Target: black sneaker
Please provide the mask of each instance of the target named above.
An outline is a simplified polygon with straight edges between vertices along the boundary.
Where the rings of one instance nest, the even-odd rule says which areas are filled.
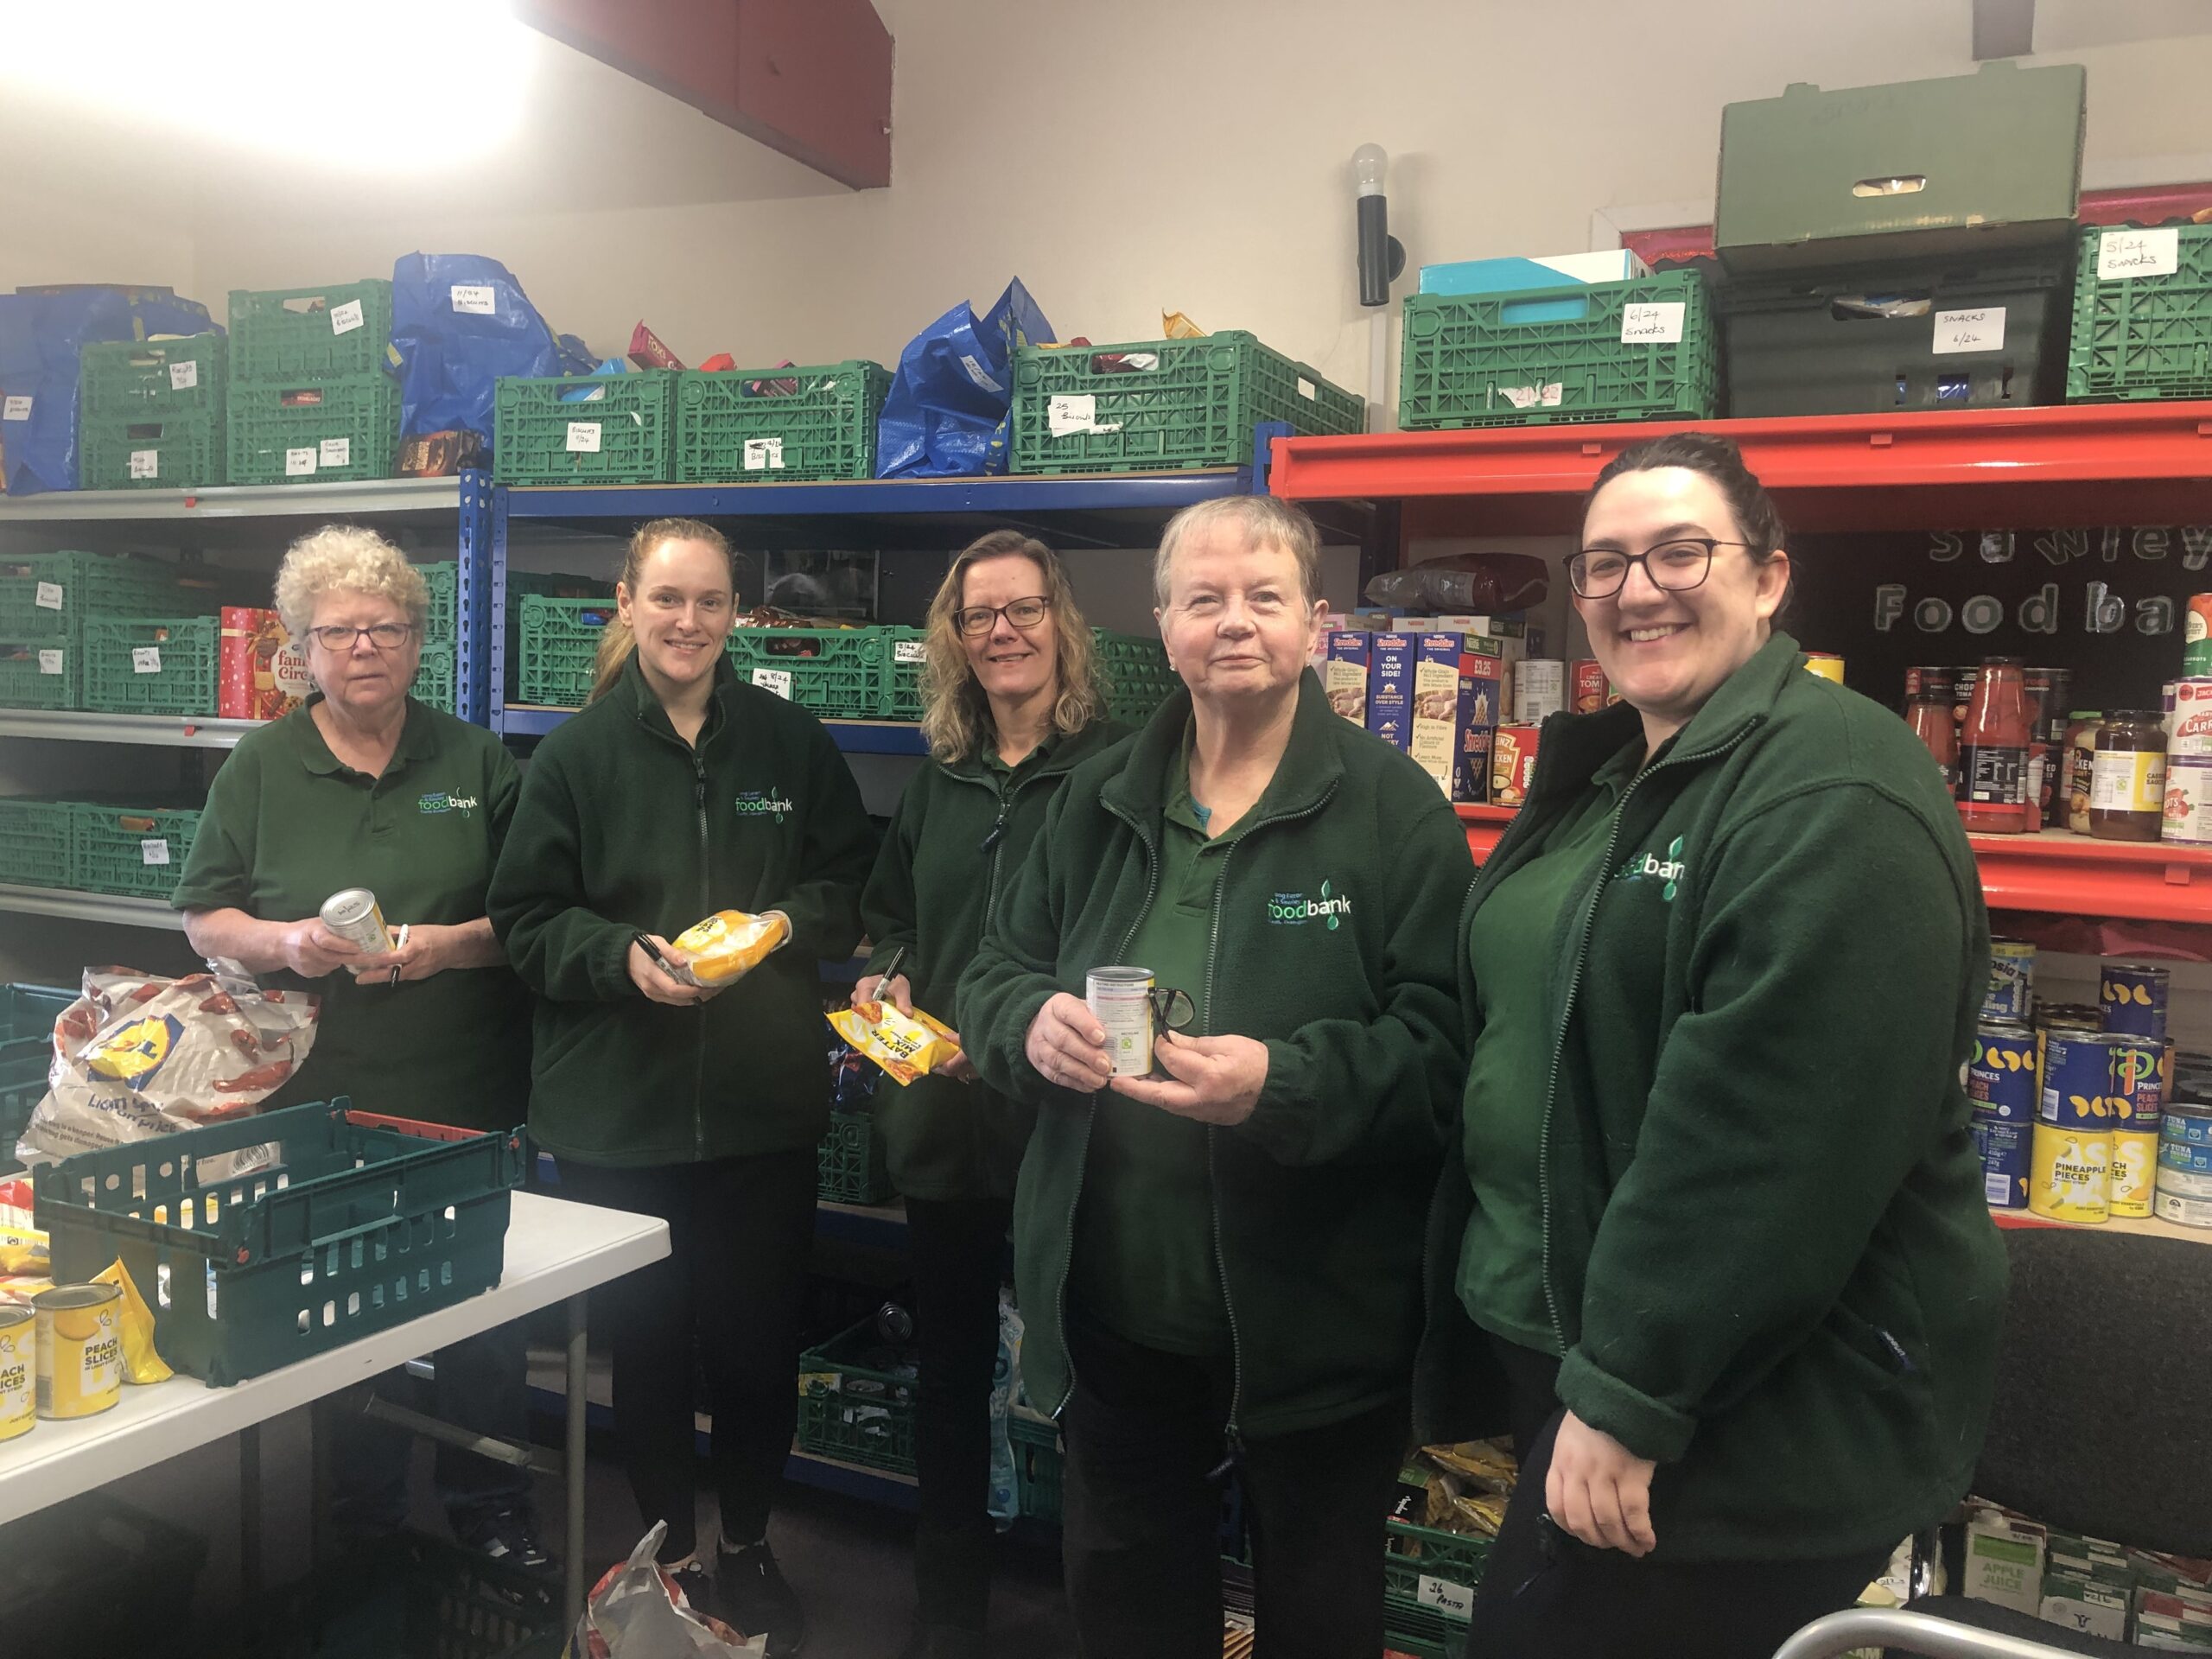
[[[695,1560],[689,1565],[669,1573],[679,1588],[690,1607],[703,1617],[714,1615],[715,1607],[713,1580],[704,1566]]]
[[[556,1561],[537,1535],[535,1518],[525,1510],[504,1510],[455,1530],[457,1538],[464,1547],[486,1558],[532,1573],[546,1573],[556,1571]]]
[[[799,1653],[804,1642],[805,1619],[799,1600],[784,1577],[766,1541],[738,1550],[718,1549],[715,1580],[719,1615],[746,1637],[766,1634],[767,1659],[790,1659]]]

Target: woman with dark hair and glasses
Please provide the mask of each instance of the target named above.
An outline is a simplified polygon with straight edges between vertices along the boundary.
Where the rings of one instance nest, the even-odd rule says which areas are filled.
[[[956,556],[928,611],[923,724],[932,757],[906,786],[861,900],[873,954],[854,995],[954,1020],[956,987],[1068,773],[1127,734],[1104,716],[1091,637],[1057,555],[1017,531],[986,534]],[[989,1403],[998,1347],[998,1311],[1015,1178],[1034,1110],[982,1083],[964,1058],[903,1088],[880,1084],[875,1103],[893,1182],[906,1198],[920,1348],[915,1451],[922,1503],[914,1561],[920,1609],[906,1659],[968,1659],[982,1652],[990,1582]]]
[[[1522,1474],[1474,1608],[1469,1655],[1763,1656],[1810,1618],[1852,1604],[1903,1538],[1943,1516],[1966,1490],[1987,1418],[2005,1277],[1961,1083],[1987,975],[1987,927],[1975,866],[1940,773],[1892,713],[1806,670],[1796,643],[1772,625],[1790,583],[1779,515],[1728,440],[1681,433],[1633,445],[1600,472],[1567,574],[1594,652],[1624,701],[1604,713],[1548,720],[1529,797],[1471,890],[1458,938],[1468,1046],[1460,1169],[1447,1172],[1432,1220],[1430,1339],[1421,1368],[1423,1430],[1446,1438],[1489,1426],[1465,1414],[1467,1384],[1500,1371]]]

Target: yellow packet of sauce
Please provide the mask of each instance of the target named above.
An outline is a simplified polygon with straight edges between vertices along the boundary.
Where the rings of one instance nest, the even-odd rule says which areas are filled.
[[[154,1344],[155,1319],[124,1264],[118,1260],[92,1278],[94,1282],[115,1284],[120,1287],[122,1304],[121,1332],[124,1382],[144,1386],[169,1380],[174,1373],[156,1351]]]
[[[689,958],[681,973],[702,988],[730,983],[751,970],[790,938],[790,922],[781,912],[769,912],[757,915],[728,909],[709,917],[689,929],[671,943]]]
[[[942,1022],[918,1009],[910,1017],[887,1001],[856,1001],[849,1007],[826,1015],[832,1027],[855,1052],[874,1062],[901,1087],[946,1064],[960,1052],[957,1034]]]

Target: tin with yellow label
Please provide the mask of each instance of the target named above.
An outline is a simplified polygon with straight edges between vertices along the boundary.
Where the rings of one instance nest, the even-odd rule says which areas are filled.
[[[2109,1218],[2113,1138],[2111,1129],[2070,1127],[2039,1122],[2035,1126],[2028,1205],[2031,1213],[2049,1219],[2089,1224],[2103,1224]]]
[[[0,1442],[10,1440],[28,1432],[35,1423],[34,1381],[36,1361],[36,1319],[32,1306],[21,1303],[0,1300]]]
[[[2158,1136],[2157,1132],[2128,1128],[2113,1132],[2109,1200],[2110,1213],[2115,1217],[2147,1218],[2152,1212],[2158,1164]]]
[[[64,1420],[87,1417],[113,1408],[119,1401],[122,1376],[121,1291],[115,1284],[58,1286],[36,1296],[36,1409],[38,1416]]]

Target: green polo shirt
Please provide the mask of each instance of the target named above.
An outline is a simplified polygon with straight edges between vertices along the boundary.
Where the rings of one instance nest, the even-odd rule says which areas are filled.
[[[1541,852],[1502,881],[1479,905],[1469,929],[1468,950],[1483,1026],[1473,1048],[1463,1103],[1463,1156],[1476,1205],[1461,1249],[1457,1284],[1462,1305],[1474,1323],[1517,1345],[1556,1356],[1560,1348],[1542,1287],[1540,1160],[1542,1120],[1555,1036],[1546,1014],[1548,976],[1538,966],[1557,957],[1570,898],[1605,849],[1618,798],[1643,759],[1640,738],[1597,772],[1586,797],[1554,827]]]
[[[494,734],[410,699],[401,740],[384,775],[372,779],[337,760],[305,706],[242,739],[213,779],[196,839],[171,902],[179,909],[237,908],[258,919],[291,923],[314,915],[335,891],[368,887],[391,925],[461,925],[485,916],[486,889],[519,792],[519,769]],[[346,1094],[362,1109],[480,1128],[510,1128],[527,1119],[531,1033],[527,992],[505,965],[443,972],[410,983],[359,985],[342,969],[310,982],[286,970],[261,976],[265,987],[311,990],[322,1000],[315,1044],[301,1071],[264,1103],[272,1107]]]
[[[1124,1339],[1172,1353],[1209,1355],[1230,1351],[1230,1334],[1215,1247],[1213,1201],[1205,1126],[1105,1090],[1097,1094],[1071,1266],[1074,1295],[1088,1316]],[[1187,736],[1168,779],[1156,894],[1130,943],[1125,963],[1150,969],[1155,986],[1185,989],[1198,1007],[1192,1035],[1211,1031],[1206,991],[1211,955],[1215,897],[1223,859],[1241,832],[1236,827],[1209,840],[1206,810],[1190,795]]]

